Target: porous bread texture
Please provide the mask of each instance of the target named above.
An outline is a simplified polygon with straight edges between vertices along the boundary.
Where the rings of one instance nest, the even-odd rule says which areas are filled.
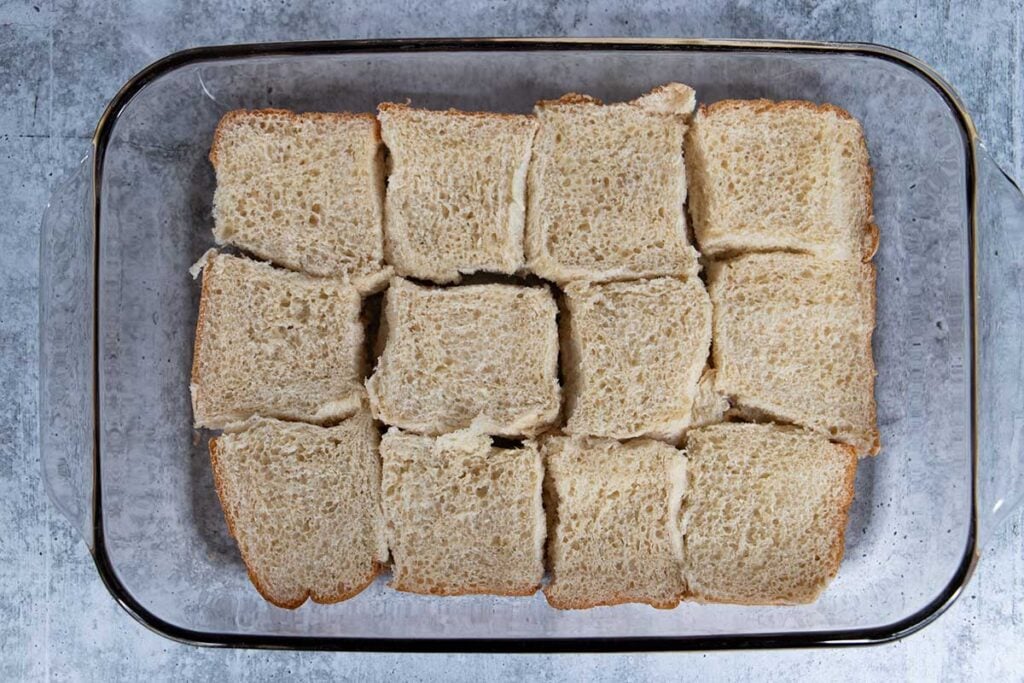
[[[473,426],[480,432],[511,437],[529,436],[538,433],[559,419],[561,395],[558,376],[557,308],[549,288],[494,284],[437,288],[417,285],[401,278],[394,278],[386,294],[383,314],[386,342],[376,368],[367,385],[374,416],[386,424],[421,434],[437,435]]]
[[[364,294],[384,287],[391,272],[383,266],[383,163],[378,124],[373,114],[323,113],[296,113],[275,109],[230,111],[220,120],[210,154],[217,180],[214,198],[215,238],[218,244],[231,244],[279,265],[314,275],[346,278]]]
[[[703,254],[711,257],[777,250],[801,252],[834,259],[870,260],[877,246],[877,233],[872,221],[871,175],[867,149],[859,122],[840,108],[800,101],[728,100],[700,108],[687,135],[686,158],[691,195],[689,207],[697,242]]]
[[[565,313],[562,320],[563,373],[566,381],[566,433],[621,438],[648,436],[676,442],[690,422],[699,379],[708,357],[711,334],[711,302],[700,280],[694,277],[682,281],[670,277],[626,282],[596,283],[573,282],[565,286]]]
[[[544,573],[543,552],[546,529],[542,498],[543,467],[537,444],[527,440],[518,448],[496,448],[490,437],[468,429],[437,437],[407,434],[393,428],[384,435],[381,446],[383,465],[383,500],[389,546],[393,557],[393,589],[436,595],[492,594],[507,595],[530,595],[537,591]]]
[[[700,601],[748,604],[795,604],[813,602],[835,575],[842,560],[848,511],[853,495],[857,456],[850,446],[830,443],[825,437],[800,428],[763,424],[726,423],[688,431],[688,488],[684,511],[684,569],[689,596]]]
[[[673,275],[695,275],[698,270],[697,253],[688,241],[685,218],[686,176],[683,159],[683,144],[688,118],[693,109],[694,95],[690,87],[672,82],[632,102],[602,105],[598,99],[571,93],[558,100],[537,102],[535,110],[539,125],[528,175],[528,204],[525,248],[528,268],[537,275],[561,284],[575,280],[602,281]]]
[[[255,415],[324,423],[350,416],[363,401],[364,354],[360,296],[354,288],[339,281],[280,270],[263,263],[224,254],[206,256],[195,339],[191,385],[194,420],[197,427],[220,428]]]
[[[397,274],[442,283],[460,282],[461,275],[481,271],[513,275],[524,266],[524,227],[526,176],[537,122],[533,116],[416,109],[403,104],[385,103],[378,105],[382,136],[390,155],[385,214],[385,255]]]
[[[631,602],[645,603],[660,608],[676,607],[684,593],[681,562],[680,508],[686,485],[686,460],[682,452],[663,442],[646,439],[625,442],[591,437],[548,436],[541,441],[545,465],[545,501],[551,517],[548,546],[549,567],[553,578],[544,590],[549,604],[560,609],[577,609]]]
[[[714,368],[705,368],[698,383],[689,425],[690,429],[723,422],[731,407],[728,398],[718,391],[715,382],[716,372]]]
[[[711,266],[709,291],[713,305],[713,352],[716,388],[742,410],[752,409],[775,420],[805,426],[830,438],[854,446],[859,454],[876,454],[880,447],[874,396],[875,371],[871,346],[875,309],[875,268],[869,263],[820,259],[804,255],[778,253],[746,255]]]
[[[279,607],[296,608],[310,598],[317,603],[331,603],[353,597],[371,583],[388,557],[380,497],[379,433],[368,412],[363,410],[336,426],[329,428],[257,417],[249,420],[236,431],[211,439],[209,446],[216,487],[231,535],[235,538],[253,584],[264,598]]]

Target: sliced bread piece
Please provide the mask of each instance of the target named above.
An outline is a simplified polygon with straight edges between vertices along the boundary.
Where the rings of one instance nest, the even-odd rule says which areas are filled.
[[[236,540],[253,584],[264,598],[280,607],[297,608],[309,598],[318,603],[338,602],[356,595],[372,582],[388,557],[380,498],[379,433],[368,412],[364,410],[331,428],[253,417],[237,431],[223,434],[209,442],[214,480],[230,532]]]
[[[196,332],[191,384],[194,419],[197,427],[220,428],[256,414],[323,424],[349,416],[360,406],[364,373],[363,329],[360,317],[360,297],[354,288],[337,280],[313,277],[274,268],[267,264],[223,254],[206,256]]]
[[[688,431],[689,482],[684,515],[685,575],[690,596],[700,601],[751,604],[792,604],[813,602],[837,572],[843,556],[848,509],[852,501],[857,458],[851,446],[830,443],[825,437],[800,428],[761,424],[728,423]]]
[[[541,101],[534,107],[540,125],[529,170],[526,249],[527,265],[535,274],[561,284],[575,280],[604,281],[669,275],[684,276],[698,272],[697,253],[689,243],[683,207],[686,196],[686,180],[682,149],[688,118],[694,107],[694,91],[687,86],[672,82],[632,102],[607,105],[585,95],[569,94],[556,101]]]
[[[711,336],[711,303],[700,279],[693,277],[684,281],[668,278],[597,284],[577,282],[565,286],[565,315],[563,319],[563,372],[566,382],[566,433],[621,438],[647,436],[676,441],[691,421],[691,412],[701,373],[707,361]]]
[[[543,467],[537,444],[527,441],[517,448],[495,448],[490,437],[473,431],[461,431],[438,437],[411,435],[392,428],[384,435],[381,446],[383,465],[383,502],[389,545],[393,555],[393,579],[390,585],[397,590],[438,595],[490,594],[509,595],[531,595],[538,589],[543,575],[543,548],[546,531],[542,497]]]
[[[686,159],[691,189],[690,210],[697,241],[704,256],[775,250],[797,251],[830,258],[870,260],[878,243],[872,219],[871,174],[866,146],[860,124],[845,111],[834,106],[799,101],[729,100],[701,107],[687,136]]]
[[[391,156],[386,198],[385,255],[398,274],[441,283],[459,282],[461,275],[482,271],[513,275],[524,266],[523,246],[526,175],[537,124],[533,116],[417,109],[401,104],[385,103],[378,106],[382,136]]]
[[[576,609],[632,602],[646,603],[659,608],[675,608],[685,591],[680,568],[682,553],[680,510],[686,482],[684,454],[673,447],[657,440],[639,439],[623,443],[605,438],[550,436],[542,441],[545,466],[545,501],[551,520],[547,553],[553,580],[543,589],[550,605],[560,609]]]
[[[871,346],[875,309],[875,271],[873,265],[853,260],[838,261],[785,253],[746,255],[711,267],[709,289],[714,308],[713,343],[716,388],[741,410],[752,409],[775,420],[805,426],[832,439],[853,445],[861,455],[878,453],[879,442],[874,395],[875,372]]]
[[[214,198],[215,238],[219,244],[232,244],[281,266],[319,276],[345,277],[363,293],[380,290],[390,276],[383,263],[383,165],[378,124],[373,114],[321,113],[296,114],[288,111],[268,109],[255,111],[239,110],[228,112],[217,127],[210,157],[218,178]]]
[[[386,294],[384,309],[385,348],[367,385],[375,417],[389,425],[418,433],[436,435],[475,425],[481,432],[512,437],[536,434],[557,420],[561,406],[558,378],[557,308],[549,288],[493,284],[438,288],[417,285],[396,277]]]

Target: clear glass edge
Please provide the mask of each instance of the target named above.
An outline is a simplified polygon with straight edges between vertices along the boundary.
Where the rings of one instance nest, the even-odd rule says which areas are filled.
[[[918,631],[943,613],[957,598],[971,576],[979,555],[977,498],[978,458],[975,406],[971,409],[974,447],[972,519],[962,562],[946,587],[926,607],[898,621],[879,627],[828,632],[735,634],[724,636],[669,636],[661,637],[510,640],[338,638],[204,633],[180,627],[156,617],[128,593],[118,579],[103,546],[98,448],[94,448],[92,550],[101,578],[117,602],[145,627],[173,640],[196,645],[296,649],[336,649],[434,651],[604,651],[673,650],[864,645],[892,641]],[[263,43],[201,47],[176,52],[145,67],[122,86],[100,118],[93,138],[94,188],[94,222],[100,217],[98,196],[105,143],[116,123],[117,115],[146,84],[177,69],[207,61],[256,56],[301,56],[336,53],[494,49],[500,50],[633,49],[657,48],[855,53],[896,62],[925,79],[943,95],[964,131],[968,153],[970,226],[973,235],[977,220],[977,160],[975,152],[980,143],[972,120],[951,86],[926,64],[903,51],[868,43],[826,43],[806,41],[603,38],[431,38],[413,39]],[[972,307],[972,365],[977,365],[977,316]],[[977,267],[977,251],[972,239],[972,269]],[[973,396],[977,404],[977,381],[972,367]],[[976,290],[973,272],[970,282]]]
[[[1024,402],[1024,369],[1019,362],[1024,356],[1024,313],[1019,294],[1024,273],[1024,191],[992,158],[983,145],[978,144],[980,191],[975,252],[978,262],[975,293],[979,349],[979,385],[988,389],[978,397],[979,470],[977,474],[980,543],[984,545],[1024,504],[1024,415],[1019,411]]]
[[[92,199],[91,154],[87,154],[63,175],[48,201],[41,220],[40,235],[38,424],[41,474],[48,497],[89,548],[93,550],[91,494],[93,454],[89,434],[94,425],[87,401],[93,392],[92,377],[88,370],[94,360],[93,347],[88,343],[90,279],[93,274],[90,256],[93,240],[89,210]]]

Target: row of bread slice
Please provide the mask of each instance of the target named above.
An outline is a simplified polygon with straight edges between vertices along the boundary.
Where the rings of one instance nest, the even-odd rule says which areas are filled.
[[[727,408],[750,416],[800,424],[866,453],[877,450],[871,348],[875,291],[871,264],[788,254],[765,254],[735,258],[710,267],[710,296],[699,279],[654,278],[625,282],[567,284],[557,299],[550,287],[491,284],[432,287],[394,277],[385,295],[376,345],[380,356],[366,385],[375,418],[409,432],[437,435],[471,427],[486,433],[519,439],[561,426],[569,434],[625,439],[646,436],[678,443],[688,427],[720,419]],[[205,260],[192,375],[192,399],[196,426],[218,428],[258,415],[323,424],[346,417],[358,407],[367,372],[366,333],[359,293],[341,281],[288,272],[257,261],[213,252]],[[714,370],[703,373],[711,345]]]
[[[432,111],[391,103],[380,104],[379,114],[297,113],[280,110],[236,110],[225,115],[216,131],[210,157],[217,175],[214,209],[216,239],[283,266],[315,275],[347,278],[363,293],[382,289],[393,267],[398,275],[442,283],[457,283],[464,274],[478,272],[518,274],[528,271],[557,283],[695,275],[699,256],[688,239],[685,207],[689,182],[696,243],[706,258],[756,251],[783,250],[854,261],[869,257],[874,249],[869,165],[860,124],[839,108],[797,102],[723,101],[694,112],[694,90],[672,82],[630,102],[605,105],[595,98],[574,94],[536,103],[533,115]]]
[[[669,609],[683,599],[750,604],[794,604],[814,601],[839,568],[857,458],[852,449],[800,428],[760,424],[726,423],[690,430],[685,451],[649,438],[626,441],[550,434],[501,448],[488,436],[469,429],[437,437],[409,434],[393,428],[381,437],[369,413],[363,410],[332,428],[255,417],[209,442],[216,484],[228,523],[255,587],[271,603],[293,609],[309,599],[324,603],[348,599],[370,584],[391,559],[393,589],[432,595],[531,595],[542,586],[546,566],[551,575],[543,590],[550,604],[561,609],[638,602]]]

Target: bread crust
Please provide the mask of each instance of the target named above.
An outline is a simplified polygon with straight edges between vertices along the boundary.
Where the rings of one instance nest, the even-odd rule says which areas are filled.
[[[514,588],[498,591],[491,588],[483,587],[479,588],[471,586],[451,586],[444,588],[432,588],[424,590],[405,584],[405,585],[394,579],[388,583],[389,587],[399,592],[440,597],[447,597],[477,595],[487,595],[511,597],[527,597],[536,593],[540,587],[540,583],[524,585],[520,588]]]
[[[675,609],[685,596],[681,594],[672,599],[662,600],[635,595],[629,595],[619,592],[614,593],[609,599],[601,600],[568,599],[551,595],[546,586],[544,592],[546,600],[551,607],[561,610],[568,610],[587,609],[595,607],[612,606],[627,604],[645,604],[657,609]]]
[[[866,454],[870,456],[876,456],[880,452],[881,446],[880,434],[877,419],[877,403],[875,393],[877,370],[875,364],[872,347],[872,341],[877,324],[877,269],[874,264],[870,264],[869,286],[870,298],[870,332],[867,336],[866,342],[867,346],[867,357],[871,360],[870,393],[870,427],[867,435],[872,443]]]
[[[574,105],[591,105],[600,106],[604,103],[598,98],[589,95],[573,92],[569,92],[556,99],[540,100],[534,104],[536,108],[552,107]]]
[[[207,262],[203,267],[200,297],[193,348],[193,361],[190,379],[190,390],[193,412],[193,422],[197,425],[205,421],[205,410],[202,409],[202,385],[200,381],[201,377],[201,350],[206,318],[208,311],[209,290],[213,275],[212,271],[215,265],[218,254],[214,253],[209,255]],[[204,419],[200,419],[202,415]]]
[[[728,110],[750,110],[755,114],[769,111],[806,110],[821,113],[832,113],[843,119],[856,121],[852,115],[844,109],[829,103],[816,104],[812,102],[803,100],[772,100],[764,98],[756,99],[729,99],[721,100],[711,104],[700,104],[699,110],[702,115],[709,115]]]
[[[535,125],[535,116],[531,114],[524,114],[461,110],[453,108],[441,109],[431,109],[413,106],[409,103],[383,102],[377,105],[378,114],[395,114],[400,115],[407,112],[423,112],[434,114],[467,118],[521,122],[525,125]]]

